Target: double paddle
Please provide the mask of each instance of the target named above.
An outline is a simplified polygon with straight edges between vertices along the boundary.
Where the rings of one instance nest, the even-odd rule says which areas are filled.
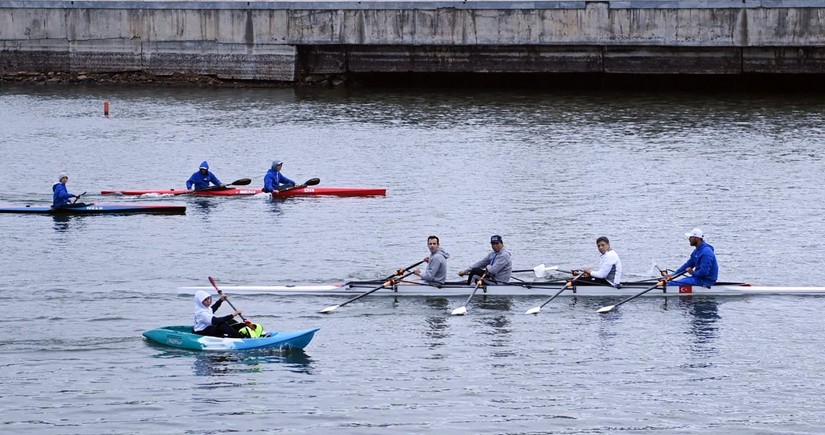
[[[196,190],[187,190],[179,192],[174,192],[173,195],[181,195],[192,194],[202,192],[224,190],[231,186],[245,186],[251,184],[252,180],[248,178],[243,178],[233,181],[232,183],[221,186],[213,186],[202,189]]]
[[[327,307],[321,310],[320,313],[330,313],[338,308],[348,304],[368,295],[381,289],[389,287],[392,285],[392,281],[403,272],[408,272],[397,279],[400,280],[412,274],[410,270],[425,262],[422,260],[402,270],[398,270],[393,274],[385,278],[383,283],[379,286],[348,300],[341,304]]]
[[[272,192],[273,196],[276,196],[281,193],[303,188],[310,186],[318,185],[320,182],[320,178],[312,178],[300,185],[289,187],[285,189],[281,190],[276,190]]]
[[[668,279],[657,281],[657,283],[650,287],[638,293],[623,300],[616,304],[603,307],[596,311],[599,313],[606,313],[611,311],[621,305],[643,295],[648,292],[660,286],[666,286],[667,282],[680,276],[686,274],[686,271],[675,275]]]
[[[222,291],[221,291],[213,277],[209,276],[208,278],[211,284],[216,290],[219,295],[223,295]],[[242,320],[247,326],[251,324],[250,320],[245,319],[243,315],[239,314]],[[238,311],[229,299],[226,299],[226,301],[234,311]]]

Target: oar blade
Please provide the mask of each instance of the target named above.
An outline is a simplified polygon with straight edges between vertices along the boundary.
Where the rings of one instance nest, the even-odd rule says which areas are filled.
[[[251,184],[252,180],[248,178],[241,178],[243,179],[239,179],[232,182],[231,185],[247,185]]]
[[[457,308],[452,311],[451,314],[452,315],[456,316],[457,315],[465,315],[467,312],[466,306],[462,306],[462,307]]]
[[[530,314],[537,314],[539,313],[541,308],[537,306],[538,307],[534,307],[526,311],[525,314],[529,315]]]
[[[333,305],[335,306],[330,306],[320,310],[320,314],[321,313],[327,314],[332,312],[337,309],[340,305]]]
[[[597,313],[603,314],[611,311],[615,308],[615,305],[611,305],[600,308],[601,309],[597,310]]]
[[[320,179],[318,178],[311,178],[304,183],[305,186],[312,186],[317,185],[320,183]]]
[[[545,264],[540,264],[533,269],[535,277],[538,278],[545,278],[546,274],[546,271]]]

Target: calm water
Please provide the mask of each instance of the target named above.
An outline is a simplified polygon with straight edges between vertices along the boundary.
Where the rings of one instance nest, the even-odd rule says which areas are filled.
[[[631,274],[645,274],[653,264],[675,268],[691,253],[683,233],[699,225],[717,250],[722,279],[774,285],[823,285],[822,175],[825,169],[825,99],[820,95],[597,93],[536,93],[432,90],[336,91],[166,89],[0,88],[0,168],[4,176],[0,202],[7,204],[48,204],[59,172],[69,172],[71,193],[89,192],[88,202],[178,202],[189,206],[186,216],[55,217],[0,215],[3,314],[0,324],[0,431],[8,433],[342,433],[818,433],[825,431],[823,338],[825,297],[786,297],[635,301],[603,317],[594,311],[612,300],[558,298],[535,317],[521,314],[545,298],[480,298],[465,318],[448,315],[464,298],[368,298],[324,316],[316,312],[344,298],[234,295],[233,303],[269,329],[322,328],[304,353],[204,354],[177,351],[145,343],[140,332],[159,326],[191,322],[191,296],[179,286],[206,285],[209,274],[223,285],[332,282],[383,277],[426,256],[426,235],[437,234],[449,253],[451,275],[484,255],[491,234],[501,234],[519,270],[543,263],[575,268],[596,263],[595,237],[607,235]],[[179,188],[204,158],[224,182],[249,176],[257,187],[272,159],[285,160],[284,173],[299,181],[318,176],[325,186],[385,186],[388,197],[299,199],[273,203],[263,197],[123,199],[93,195],[106,188]],[[111,118],[101,117],[105,99],[111,101]]]

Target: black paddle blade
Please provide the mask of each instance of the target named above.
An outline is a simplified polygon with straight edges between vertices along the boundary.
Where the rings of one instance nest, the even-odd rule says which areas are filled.
[[[232,185],[247,185],[251,184],[252,180],[248,178],[243,178],[230,183]]]
[[[320,183],[320,179],[318,178],[311,178],[304,183],[305,186],[312,186],[317,185]]]

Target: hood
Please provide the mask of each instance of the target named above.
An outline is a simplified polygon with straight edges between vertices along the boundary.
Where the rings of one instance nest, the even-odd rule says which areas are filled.
[[[450,256],[450,254],[449,254],[441,248],[439,246],[439,248],[436,253],[439,253],[444,256],[445,259],[448,259]]]
[[[200,165],[199,168],[207,169],[208,171],[209,167],[208,163],[207,161],[203,161]]]
[[[202,301],[211,295],[207,292],[202,290],[197,290],[194,296],[195,308],[196,310],[201,309],[210,308],[203,305]]]
[[[277,166],[283,164],[283,161],[278,160],[274,160],[272,163],[271,169],[276,170]]]

